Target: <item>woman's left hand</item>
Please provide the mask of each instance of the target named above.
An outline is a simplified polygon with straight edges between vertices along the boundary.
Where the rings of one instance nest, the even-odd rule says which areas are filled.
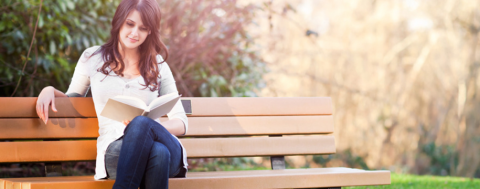
[[[131,121],[129,120],[124,120],[123,123],[126,127]]]

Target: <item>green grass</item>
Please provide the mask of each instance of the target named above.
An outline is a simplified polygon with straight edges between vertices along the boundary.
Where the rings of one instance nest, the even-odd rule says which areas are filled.
[[[390,189],[452,189],[473,189],[480,188],[480,179],[472,179],[459,177],[437,176],[423,176],[413,175],[395,174],[391,174],[391,185],[373,186],[351,187],[344,187],[350,189],[379,189],[383,188]]]

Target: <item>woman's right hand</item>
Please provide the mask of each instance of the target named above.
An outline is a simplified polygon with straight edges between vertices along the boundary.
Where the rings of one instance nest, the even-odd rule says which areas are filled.
[[[132,121],[128,120],[124,120],[123,123],[125,126],[129,126],[127,125]]]
[[[55,112],[57,112],[57,110],[55,106],[55,96],[54,92],[55,90],[53,87],[49,86],[47,87],[46,87],[42,90],[37,99],[36,108],[37,115],[38,115],[40,119],[42,119],[45,124],[47,123],[48,119],[48,110],[51,103],[52,106],[52,110]]]

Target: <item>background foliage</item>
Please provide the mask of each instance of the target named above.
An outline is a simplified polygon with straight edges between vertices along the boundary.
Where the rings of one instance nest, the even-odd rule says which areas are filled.
[[[170,56],[168,62],[173,65],[173,70],[179,91],[185,96],[256,96],[254,90],[262,87],[262,75],[265,71],[265,64],[257,52],[253,50],[255,46],[247,31],[247,27],[252,23],[256,8],[250,5],[238,6],[236,0],[198,0],[192,1],[171,0],[167,1],[159,1],[164,13],[162,25],[163,40],[169,46]]]
[[[275,62],[267,66],[272,71],[264,75],[267,85],[261,96],[331,96],[335,107],[335,134],[337,152],[345,153],[350,148],[353,156],[362,157],[368,167],[375,169],[387,169],[397,173],[433,174],[480,178],[480,83],[480,42],[480,1],[462,0],[431,1],[427,0],[391,0],[387,1],[367,0],[352,1],[348,0],[325,1],[309,0],[262,1],[268,5],[260,17],[264,18],[259,31],[259,44],[266,47],[261,52],[267,62]],[[332,159],[326,166],[347,166]],[[297,160],[297,165],[303,165],[304,161]]]
[[[44,1],[40,17],[39,12],[40,1],[23,1],[1,0],[0,39],[0,96],[11,96],[17,83],[23,74],[23,77],[15,96],[37,96],[43,87],[51,85],[63,91],[67,89],[77,61],[83,50],[91,46],[99,44],[106,40],[109,35],[110,22],[115,10],[111,8],[116,6],[119,2],[103,0],[97,1],[63,0]],[[38,16],[38,26],[30,55],[30,57],[26,57],[32,38],[37,16]],[[27,62],[26,69],[22,75],[22,71],[25,61]]]

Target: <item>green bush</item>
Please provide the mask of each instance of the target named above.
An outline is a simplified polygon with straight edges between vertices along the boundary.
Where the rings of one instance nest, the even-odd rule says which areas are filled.
[[[332,155],[314,155],[312,159],[313,161],[314,162],[324,167],[328,167],[327,164],[334,159],[339,160],[345,165],[342,166],[344,166],[352,168],[357,168],[365,170],[369,170],[369,168],[365,161],[363,157],[356,155],[352,152],[350,148]]]
[[[18,81],[22,77],[16,96],[36,96],[44,86],[52,85],[61,90],[66,91],[73,73],[74,68],[79,57],[83,50],[91,46],[103,44],[109,35],[110,23],[116,7],[119,1],[104,0],[96,1],[62,0],[44,1],[41,12],[39,17],[39,11],[40,1],[34,1],[30,0],[24,1],[0,0],[1,4],[0,37],[0,86],[1,84],[0,96],[10,96],[13,92]],[[37,20],[38,15],[38,23],[35,37],[28,61],[26,56],[30,46]],[[26,61],[25,72],[21,72]]]
[[[218,171],[227,171],[248,170],[268,170],[272,168],[266,167],[253,161],[253,158],[243,157],[236,157],[234,158],[210,158],[190,159],[188,160],[189,164],[189,171],[194,172]]]
[[[428,156],[430,160],[430,164],[428,174],[439,175],[451,175],[451,170],[456,168],[459,162],[458,155],[456,151],[454,146],[450,146],[442,145],[438,146],[433,142],[432,142],[425,145],[421,147],[421,152]]]

